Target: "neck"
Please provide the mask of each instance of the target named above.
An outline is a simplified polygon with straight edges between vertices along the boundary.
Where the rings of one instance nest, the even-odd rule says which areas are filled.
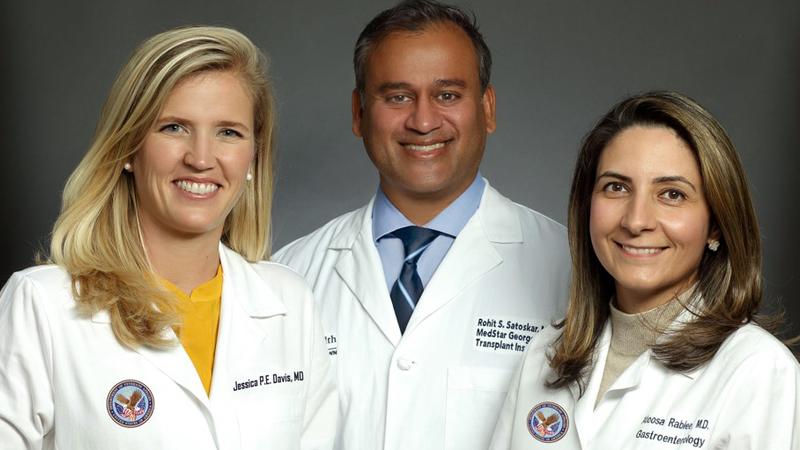
[[[428,223],[432,220],[447,207],[451,203],[446,203],[442,204],[437,202],[415,202],[412,204],[408,204],[402,201],[403,200],[398,201],[387,195],[389,199],[405,217],[415,225],[422,226]]]
[[[170,282],[187,294],[191,293],[196,287],[213,278],[216,274],[219,264],[219,253],[218,244],[222,233],[208,233],[197,236],[176,236],[172,234],[148,230],[143,226],[143,241],[150,262],[156,274]]]
[[[638,292],[633,290],[629,290],[617,284],[616,291],[616,305],[619,310],[627,314],[637,314],[649,311],[667,303],[683,294],[693,286],[693,281],[684,285],[655,292]]]
[[[450,192],[440,193],[410,193],[394,189],[382,180],[380,186],[382,191],[393,205],[410,221],[415,225],[422,226],[430,222],[467,190],[473,181],[471,180],[459,189]]]

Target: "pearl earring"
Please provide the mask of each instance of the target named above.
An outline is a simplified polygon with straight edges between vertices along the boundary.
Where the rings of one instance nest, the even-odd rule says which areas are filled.
[[[246,176],[246,181],[251,181],[253,180],[253,176],[249,171]]]
[[[717,251],[720,245],[720,241],[716,239],[709,239],[707,242],[708,249],[715,252]]]
[[[128,162],[126,162],[123,167],[124,167],[124,170],[128,172],[132,172],[132,165]]]

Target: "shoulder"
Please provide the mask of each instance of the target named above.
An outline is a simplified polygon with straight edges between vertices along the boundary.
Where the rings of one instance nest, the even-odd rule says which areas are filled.
[[[365,215],[370,213],[372,201],[370,203],[358,209],[346,213],[329,221],[329,222],[312,232],[291,242],[273,254],[271,260],[279,262],[294,267],[313,256],[322,253],[339,239],[348,240],[355,237],[362,224]]]
[[[527,230],[534,230],[544,234],[549,234],[566,238],[566,228],[555,220],[543,214],[528,207],[513,201],[506,197],[491,186],[487,186],[483,206],[491,213],[495,212],[491,210],[501,210],[510,213],[519,220],[523,228]]]
[[[50,309],[66,309],[75,305],[72,296],[71,278],[66,271],[56,265],[42,265],[28,268],[12,274],[0,293],[0,314],[13,310],[22,311],[40,311]],[[62,314],[54,314],[59,317]]]
[[[566,228],[554,220],[538,212],[510,200],[502,195],[491,187],[487,185],[480,211],[480,220],[490,239],[499,242],[519,242],[523,244],[522,249],[535,258],[556,259],[559,270],[563,270],[563,266],[568,266],[568,246]]]
[[[518,203],[512,202],[516,208],[525,232],[530,233],[536,233],[541,236],[546,236],[554,238],[560,241],[566,242],[567,234],[566,227],[553,219],[539,212]]]
[[[278,294],[293,293],[300,291],[306,291],[309,289],[306,281],[293,269],[281,263],[269,261],[262,261],[254,263],[248,263],[255,272]]]
[[[785,345],[767,331],[754,324],[746,324],[734,332],[725,340],[711,360],[705,365],[699,367],[687,375],[698,380],[703,379],[715,386],[722,386],[725,392],[730,392],[731,398],[737,399],[743,396],[752,396],[762,389],[787,389],[800,383],[800,364]]]
[[[759,326],[754,324],[746,324],[730,335],[723,343],[712,361],[713,365],[721,365],[732,369],[737,368],[757,368],[762,371],[771,368],[778,370],[789,370],[800,374],[800,366],[797,360],[788,348],[780,341],[770,333]]]
[[[261,261],[251,262],[232,249],[221,244],[221,255],[225,278],[230,277],[233,283],[245,285],[251,291],[259,291],[263,290],[274,291],[277,295],[288,291],[295,294],[299,291],[307,290],[307,285],[303,278],[291,268],[283,264],[269,261]]]
[[[42,265],[30,267],[14,273],[9,279],[3,289],[3,297],[15,292],[21,291],[38,292],[42,293],[49,292],[59,292],[64,291],[69,292],[71,289],[71,278],[67,272],[60,267],[55,265]]]

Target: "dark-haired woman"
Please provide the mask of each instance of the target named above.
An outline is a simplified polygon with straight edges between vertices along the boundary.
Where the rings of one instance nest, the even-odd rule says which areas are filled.
[[[575,169],[569,205],[569,235],[573,266],[571,297],[566,319],[542,333],[531,347],[512,384],[494,435],[492,448],[605,449],[800,449],[800,366],[788,348],[758,324],[757,310],[761,301],[761,250],[757,224],[742,166],[731,142],[718,122],[694,101],[674,92],[656,92],[628,98],[614,107],[585,138]]]

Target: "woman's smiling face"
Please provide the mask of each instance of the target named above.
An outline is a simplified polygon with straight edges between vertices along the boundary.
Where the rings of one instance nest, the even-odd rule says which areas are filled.
[[[688,288],[696,281],[701,259],[705,250],[710,231],[710,214],[703,190],[703,182],[695,156],[688,144],[671,129],[660,126],[633,126],[622,131],[609,142],[599,158],[592,197],[590,217],[590,232],[593,248],[601,264],[615,280],[618,308],[629,313],[646,311],[666,302]]]
[[[168,96],[159,117],[132,162],[132,167],[139,206],[139,215],[146,238],[149,233],[187,236],[211,233],[220,237],[225,219],[242,194],[255,152],[254,136],[253,103],[250,95],[235,72],[213,71],[195,75],[179,83]]]

